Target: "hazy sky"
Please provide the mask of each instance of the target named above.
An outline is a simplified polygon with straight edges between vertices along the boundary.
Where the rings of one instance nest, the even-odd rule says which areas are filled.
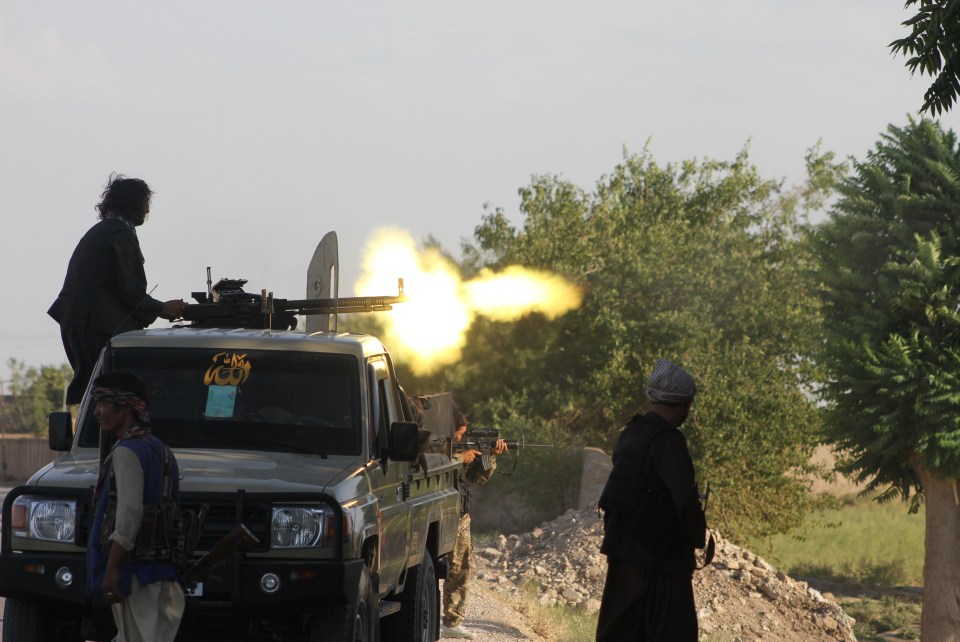
[[[363,246],[373,228],[390,225],[408,229],[418,240],[432,233],[451,251],[472,234],[487,201],[520,222],[517,191],[534,174],[558,174],[588,189],[621,160],[624,147],[639,152],[649,138],[653,157],[662,163],[696,157],[730,159],[750,140],[751,157],[767,177],[801,180],[804,151],[821,139],[829,151],[862,157],[888,123],[902,124],[920,105],[927,78],[913,78],[886,45],[904,34],[902,2],[871,0],[738,0],[673,3],[641,1],[381,2],[260,1],[44,2],[9,0],[0,6],[0,261],[4,313],[0,317],[0,381],[9,375],[5,363],[11,356],[32,365],[65,362],[56,325],[44,312],[58,293],[69,257],[80,236],[97,221],[94,207],[111,171],[145,179],[155,191],[151,217],[139,231],[149,284],[159,299],[184,298],[205,287],[205,268],[212,265],[214,277],[244,277],[255,292],[265,287],[285,299],[305,296],[305,268],[320,237],[330,229],[339,232],[343,295],[352,295]],[[947,127],[959,129],[957,111],[942,120]]]

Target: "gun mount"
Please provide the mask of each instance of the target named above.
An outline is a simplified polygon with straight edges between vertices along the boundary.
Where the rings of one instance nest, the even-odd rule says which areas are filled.
[[[403,279],[398,279],[398,294],[394,296],[376,296],[306,299],[293,300],[274,298],[273,293],[263,290],[258,294],[245,292],[242,287],[248,282],[243,279],[222,279],[206,292],[193,292],[192,296],[197,303],[187,305],[183,317],[192,328],[233,328],[294,330],[297,326],[297,315],[335,315],[341,313],[365,313],[391,310],[393,305],[406,301],[403,286]]]

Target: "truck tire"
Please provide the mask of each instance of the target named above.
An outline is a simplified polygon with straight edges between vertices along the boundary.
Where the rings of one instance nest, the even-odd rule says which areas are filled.
[[[41,608],[34,603],[16,599],[6,599],[4,604],[2,637],[3,641],[32,642],[82,642],[78,633],[69,634],[58,630],[58,625],[65,626],[68,631],[71,627],[69,621],[62,621],[64,616],[57,612],[45,609],[41,617]]]
[[[360,575],[357,605],[348,604],[324,610],[315,614],[310,623],[308,642],[379,642],[379,601],[371,581],[369,569],[365,566]]]
[[[439,630],[439,586],[432,557],[429,551],[425,551],[420,565],[411,569],[400,598],[401,610],[397,613],[390,616],[382,621],[382,638],[384,642],[434,642],[437,638]]]
[[[4,606],[3,633],[2,640],[16,640],[26,642],[40,642],[42,630],[39,609],[36,604],[15,599],[6,599]]]

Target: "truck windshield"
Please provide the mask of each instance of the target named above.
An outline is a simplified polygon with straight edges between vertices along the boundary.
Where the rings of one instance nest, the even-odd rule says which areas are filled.
[[[108,361],[110,369],[132,371],[145,382],[150,397],[148,406],[153,432],[172,448],[212,448],[359,455],[361,446],[359,372],[355,359],[348,355],[270,351],[222,351],[207,349],[172,349],[126,348],[113,350]],[[78,433],[79,446],[96,447],[99,442],[99,429],[91,407]]]

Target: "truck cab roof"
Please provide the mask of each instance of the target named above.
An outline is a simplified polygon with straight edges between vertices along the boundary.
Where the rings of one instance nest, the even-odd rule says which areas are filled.
[[[133,347],[212,348],[216,347],[290,351],[319,352],[352,354],[360,358],[386,353],[386,349],[377,338],[366,334],[317,332],[312,334],[287,330],[268,330],[173,327],[167,328],[141,330],[124,333],[111,338],[111,344],[117,348]]]

